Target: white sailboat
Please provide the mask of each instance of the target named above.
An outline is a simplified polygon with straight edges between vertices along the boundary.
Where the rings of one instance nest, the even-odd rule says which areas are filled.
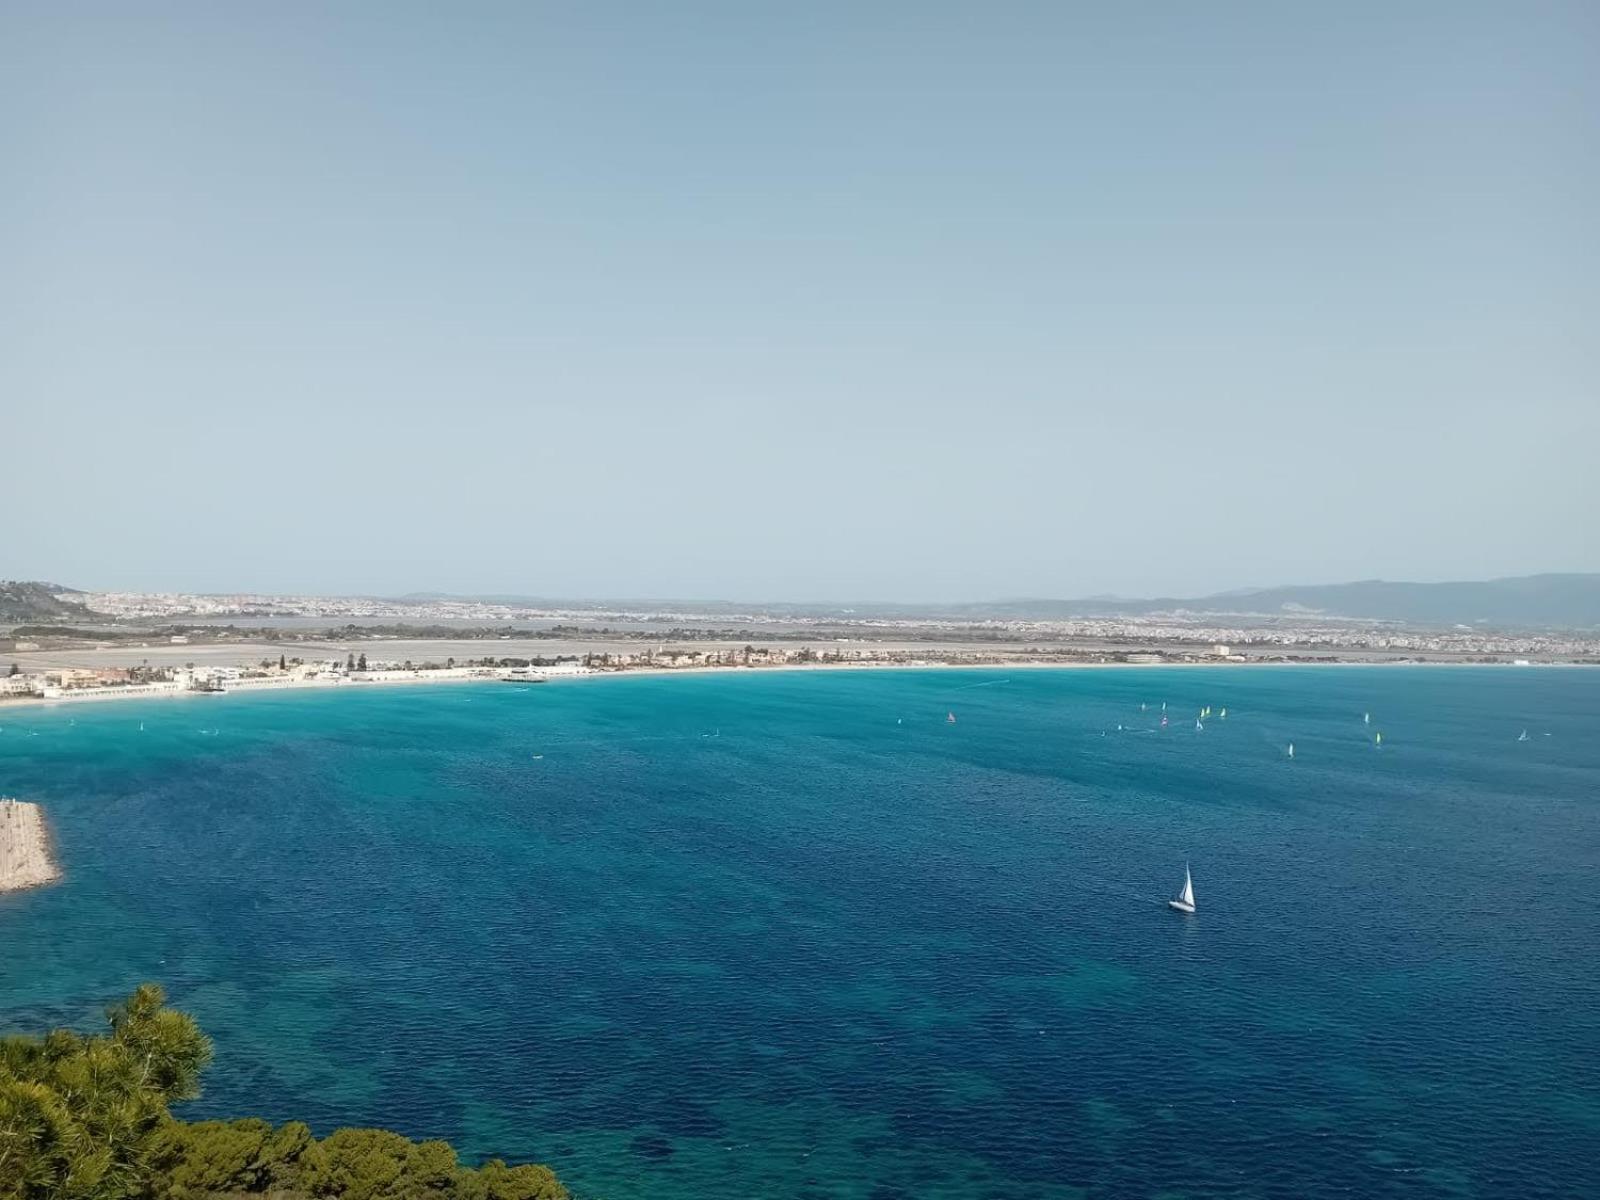
[[[1291,759],[1295,758],[1295,753],[1294,742],[1289,742],[1287,749],[1287,757]]]
[[[1170,907],[1179,911],[1192,914],[1196,909],[1195,898],[1189,866],[1186,862],[1184,886],[1178,896],[1168,901]]]
[[[1376,747],[1381,747],[1383,742],[1381,731],[1375,734],[1374,743]]]
[[[1222,707],[1219,713],[1219,719],[1226,719],[1227,715],[1227,707]]]
[[[1525,742],[1529,740],[1529,736],[1527,730],[1523,729],[1517,741],[1520,742]]]

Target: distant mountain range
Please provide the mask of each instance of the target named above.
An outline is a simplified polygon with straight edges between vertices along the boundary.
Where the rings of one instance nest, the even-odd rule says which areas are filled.
[[[647,609],[734,615],[753,612],[794,617],[854,616],[974,619],[1068,619],[1179,613],[1285,617],[1294,615],[1391,622],[1438,627],[1461,625],[1519,628],[1546,627],[1580,629],[1600,627],[1600,574],[1544,574],[1491,580],[1430,583],[1371,581],[1237,590],[1200,597],[1133,598],[1102,596],[1074,600],[1024,599],[939,605],[868,602],[848,605],[782,602],[759,604],[679,599],[567,600],[500,595],[463,597],[434,593],[406,595],[408,601],[462,599],[545,608],[576,607]]]
[[[1371,581],[1238,590],[1199,597],[1095,597],[1073,600],[1025,599],[940,605],[869,603],[852,604],[752,603],[674,599],[578,600],[501,595],[483,596],[418,593],[398,598],[407,602],[466,600],[526,607],[695,613],[713,617],[759,613],[782,618],[874,617],[1056,620],[1179,613],[1250,617],[1312,617],[1404,623],[1411,626],[1600,629],[1600,574],[1542,574],[1493,580],[1431,583]],[[0,623],[104,621],[73,597],[74,589],[39,581],[0,581]]]
[[[1043,619],[1176,612],[1283,616],[1300,615],[1401,622],[1411,625],[1581,628],[1600,627],[1600,574],[1542,574],[1482,581],[1422,583],[1373,580],[1338,584],[1289,586],[1233,591],[1195,598],[1172,597],[1140,599],[1105,597],[1069,601],[1025,600],[955,606],[958,613],[974,616],[981,614]]]

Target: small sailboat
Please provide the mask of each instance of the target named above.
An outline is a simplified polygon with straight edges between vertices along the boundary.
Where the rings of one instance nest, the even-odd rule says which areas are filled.
[[[1529,740],[1529,735],[1526,729],[1523,729],[1517,740],[1519,742],[1525,742]]]
[[[1147,702],[1141,702],[1140,707],[1140,712],[1145,712],[1147,709]]]
[[[1294,743],[1290,742],[1287,747],[1287,757],[1292,760],[1295,756],[1295,750]]]
[[[1197,717],[1195,724],[1196,731],[1204,731],[1204,726],[1200,718]]]
[[[1165,700],[1161,704],[1161,711],[1165,714],[1167,707]]]
[[[946,717],[947,724],[955,724],[957,719],[953,711],[947,712],[947,719]]]
[[[1176,910],[1187,913],[1193,913],[1196,909],[1195,897],[1189,865],[1186,863],[1184,884],[1178,896],[1168,901],[1169,906]]]
[[[1370,712],[1365,712],[1363,716],[1364,724],[1370,725]]]
[[[1166,728],[1168,724],[1168,718],[1164,713],[1161,718],[1160,725],[1161,728]]]
[[[1226,719],[1227,715],[1227,707],[1220,708],[1219,719]]]
[[[1375,747],[1381,747],[1383,741],[1381,731],[1375,734],[1374,743]]]

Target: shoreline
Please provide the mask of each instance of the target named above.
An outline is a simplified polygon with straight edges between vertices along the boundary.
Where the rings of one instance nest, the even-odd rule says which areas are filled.
[[[200,699],[293,691],[344,691],[377,688],[482,683],[519,684],[524,687],[607,678],[653,678],[735,674],[748,675],[826,671],[863,672],[949,670],[970,671],[1229,669],[1252,668],[1490,668],[1519,669],[1580,668],[1594,664],[1559,662],[1522,664],[1505,662],[1353,661],[1215,661],[1144,662],[877,662],[799,663],[760,666],[726,665],[687,667],[632,667],[621,670],[557,671],[539,680],[517,680],[501,675],[470,674],[463,669],[423,672],[406,677],[373,679],[298,679],[225,687],[220,690],[85,688],[74,694],[49,697],[27,696],[0,698],[0,715],[11,709],[66,706],[117,701]]]
[[[0,798],[0,894],[27,890],[57,882],[61,877],[61,871],[51,852],[51,838],[38,804],[7,798]]]

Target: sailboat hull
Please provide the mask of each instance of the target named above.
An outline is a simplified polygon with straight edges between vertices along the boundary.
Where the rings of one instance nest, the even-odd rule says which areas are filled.
[[[1194,913],[1196,909],[1194,905],[1178,899],[1172,899],[1167,902],[1171,908],[1184,913]]]

